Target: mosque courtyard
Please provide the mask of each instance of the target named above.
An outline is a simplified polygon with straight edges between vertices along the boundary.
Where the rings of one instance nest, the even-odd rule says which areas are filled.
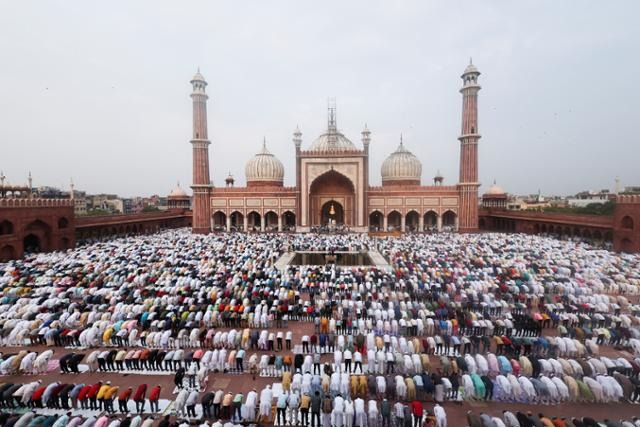
[[[233,423],[279,423],[278,412],[291,424],[304,424],[301,408],[310,399],[309,422],[317,402],[323,425],[349,426],[412,425],[422,407],[422,423],[432,418],[449,426],[480,425],[537,425],[539,412],[556,425],[589,425],[590,420],[569,422],[575,417],[628,422],[640,414],[640,257],[593,247],[587,242],[521,234],[406,234],[401,237],[372,237],[362,234],[223,233],[198,235],[183,229],[88,243],[68,251],[33,255],[0,265],[0,333],[2,341],[0,393],[3,425],[83,424],[89,421],[160,424],[164,415],[180,423],[225,425],[238,407]],[[136,401],[144,403],[143,416],[126,418],[120,407],[135,413]],[[158,410],[150,413],[152,400],[158,401]],[[91,410],[92,389],[97,409]]]

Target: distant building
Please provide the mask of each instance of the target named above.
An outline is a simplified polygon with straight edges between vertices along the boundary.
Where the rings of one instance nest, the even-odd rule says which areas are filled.
[[[626,194],[640,194],[640,186],[625,186],[623,192]]]
[[[191,209],[191,199],[183,189],[181,188],[179,182],[177,185],[171,192],[167,198],[167,207],[169,210],[176,209]]]
[[[87,206],[88,206],[86,194],[85,192],[78,191],[74,191],[74,211],[75,215],[80,216],[87,214]]]
[[[482,208],[507,209],[507,204],[508,196],[502,188],[496,185],[495,180],[493,184],[482,196]]]
[[[70,193],[55,187],[47,186],[36,187],[35,192],[38,197],[48,199],[55,199],[70,198]]]
[[[122,199],[123,203],[123,213],[126,214],[130,214],[134,213],[134,200],[130,198],[124,198],[126,199]]]
[[[510,198],[507,202],[507,210],[536,210],[540,211],[552,205],[550,201],[546,199],[539,193],[538,194],[521,197],[522,196],[514,196]]]
[[[598,192],[588,191],[584,191],[577,194],[573,197],[569,197],[566,199],[569,207],[585,207],[590,204],[596,203],[601,204],[605,203],[613,199],[616,196],[608,191],[610,190],[602,190]]]

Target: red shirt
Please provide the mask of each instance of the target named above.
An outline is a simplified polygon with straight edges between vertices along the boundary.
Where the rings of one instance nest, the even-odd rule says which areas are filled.
[[[159,398],[161,387],[160,386],[156,386],[151,389],[151,390],[149,398],[149,401],[157,401]]]
[[[129,388],[120,393],[119,397],[118,395],[118,400],[129,400],[131,396],[132,392],[133,391]]]
[[[35,401],[40,400],[46,389],[46,386],[36,389],[32,396],[32,400]]]
[[[417,400],[414,400],[411,404],[413,415],[417,417],[422,417],[423,415],[423,407],[422,403]]]
[[[146,391],[147,385],[145,384],[141,384],[137,389],[134,396],[134,401],[138,401],[146,399],[145,398]]]
[[[93,385],[92,385],[90,390],[87,395],[88,398],[92,398],[96,397],[102,385],[101,383],[97,383]]]
[[[91,388],[91,386],[89,385],[85,385],[80,391],[78,395],[78,399],[81,400],[85,400]]]

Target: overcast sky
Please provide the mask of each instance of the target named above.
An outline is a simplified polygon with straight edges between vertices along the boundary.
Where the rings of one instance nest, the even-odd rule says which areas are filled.
[[[186,187],[191,181],[191,78],[198,66],[208,82],[211,175],[215,185],[221,185],[229,171],[244,185],[244,165],[267,137],[267,146],[285,165],[285,185],[295,183],[293,131],[299,124],[305,148],[326,128],[327,97],[337,98],[338,128],[359,147],[365,122],[372,133],[370,167],[372,184],[380,184],[380,164],[397,146],[401,132],[406,145],[423,163],[422,183],[429,183],[439,168],[448,184],[457,182],[461,112],[460,75],[471,58],[481,72],[479,108],[479,168],[483,191],[495,180],[510,193],[568,194],[587,189],[613,188],[616,175],[623,185],[640,185],[639,109],[640,87],[640,2],[636,1],[357,1],[134,1],[0,1],[0,166],[11,183],[24,182],[30,170],[35,184],[67,187],[71,176],[80,190],[131,195],[167,194],[178,180]]]

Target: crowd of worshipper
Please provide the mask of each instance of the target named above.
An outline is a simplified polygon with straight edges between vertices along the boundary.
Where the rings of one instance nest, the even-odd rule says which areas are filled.
[[[251,422],[265,419],[271,422],[352,426],[447,424],[442,402],[464,400],[514,402],[529,404],[575,402],[640,402],[640,308],[636,303],[640,288],[640,258],[593,248],[586,243],[523,235],[487,234],[470,235],[444,234],[378,238],[352,234],[215,234],[201,237],[183,230],[100,242],[64,252],[33,255],[0,266],[0,338],[4,346],[23,347],[18,353],[1,355],[0,373],[4,375],[45,374],[55,359],[62,373],[99,372],[135,373],[172,371],[177,392],[172,411],[183,417]],[[151,413],[158,413],[159,386],[151,387],[149,400],[140,388],[122,390],[110,384],[44,384],[37,382],[0,384],[3,405],[61,409],[85,409],[115,413],[115,400],[126,414],[130,398],[136,403],[136,412],[144,413],[146,398]],[[293,251],[362,251],[378,249],[392,267],[288,266],[281,271],[274,265],[283,253]],[[210,374],[245,373],[281,380],[282,392],[275,393],[272,387],[244,394],[207,390]],[[600,349],[629,351],[631,356],[605,357]],[[310,333],[294,337],[297,323],[311,323]],[[42,351],[30,351],[31,345],[52,347]],[[421,408],[428,399],[436,404],[428,410]]]
[[[576,417],[554,416],[546,416],[543,412],[533,413],[531,411],[523,412],[519,411],[515,412],[504,410],[497,416],[492,416],[484,412],[477,414],[472,411],[467,411],[467,422],[469,427],[640,427],[640,418],[634,417],[627,419],[612,420],[608,418],[597,420],[591,417]]]

